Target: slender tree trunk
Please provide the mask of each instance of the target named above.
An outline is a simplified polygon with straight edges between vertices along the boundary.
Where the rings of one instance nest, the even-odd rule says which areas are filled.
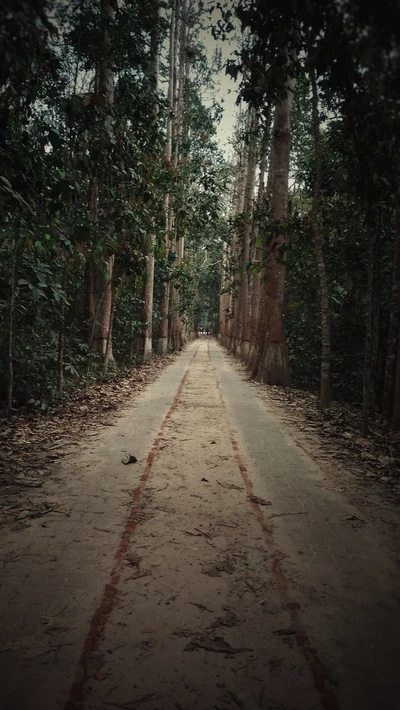
[[[8,376],[7,383],[6,404],[7,414],[11,418],[13,399],[14,373],[14,351],[15,329],[15,325],[14,321],[15,313],[16,283],[17,244],[19,235],[19,220],[17,220],[15,228],[15,235],[12,241],[12,259],[11,264],[10,287],[9,327],[8,346]]]
[[[103,365],[103,373],[106,375],[108,371],[111,355],[112,334],[114,315],[115,303],[114,290],[112,286],[112,292],[113,296],[112,300],[110,318],[110,325],[108,331],[106,348]]]
[[[57,365],[57,389],[59,397],[62,397],[64,390],[64,361],[65,339],[65,299],[63,298],[60,304],[59,325],[58,342]],[[62,283],[62,289],[65,295],[67,284],[67,265],[65,260],[63,268]]]
[[[97,354],[103,362],[106,353],[109,336],[109,332],[111,325],[112,299],[112,285],[114,262],[114,256],[105,257],[103,265],[96,265],[95,278],[96,310],[95,309],[93,335],[91,347],[93,353]],[[112,347],[112,342],[111,340],[109,360],[113,362]]]
[[[167,164],[171,169],[172,161],[173,119],[176,75],[178,18],[179,2],[176,0],[171,8],[170,34],[169,51],[169,66],[168,95],[167,100],[168,110],[166,132],[165,159]],[[160,329],[157,347],[158,354],[162,356],[166,354],[168,349],[168,334],[170,301],[169,297],[170,285],[169,280],[163,283],[160,305]],[[165,237],[164,241],[165,253],[167,259],[171,245],[172,221],[172,196],[167,192],[165,199],[164,207],[165,215]]]
[[[286,239],[281,223],[287,218],[288,200],[288,184],[290,149],[290,118],[295,82],[292,78],[288,83],[287,97],[276,106],[272,142],[273,159],[271,163],[271,218],[273,226],[273,236],[268,251],[265,269],[263,270],[262,299],[259,324],[259,344],[252,376],[259,381],[270,384],[278,384],[290,387],[290,372],[288,355],[283,326],[283,308],[286,267],[283,252]]]
[[[184,125],[186,70],[186,48],[187,26],[187,0],[181,0],[179,24],[179,64],[178,68],[175,95],[176,93],[175,128],[174,132],[175,138],[173,148],[173,165],[177,175],[182,176],[182,146],[184,135]],[[171,301],[171,324],[170,343],[173,350],[178,350],[182,343],[182,323],[180,315],[180,297],[179,290],[171,283],[170,297]],[[176,255],[175,266],[178,270],[182,266],[184,246],[184,239],[182,218],[180,212],[184,205],[175,201],[174,210],[174,248]],[[181,199],[183,202],[183,187],[181,183]]]
[[[396,373],[394,391],[394,397],[392,421],[393,428],[396,430],[400,430],[400,336],[398,339],[397,357],[396,360]]]
[[[321,313],[321,365],[320,388],[320,405],[321,409],[329,408],[331,401],[331,321],[329,288],[323,250],[323,241],[319,226],[319,207],[322,184],[322,156],[319,113],[318,108],[318,89],[315,69],[311,69],[310,75],[312,90],[312,110],[314,145],[315,161],[315,179],[312,204],[310,213],[311,227],[313,233],[320,287]]]
[[[176,179],[178,172],[179,130],[180,121],[179,112],[179,71],[181,51],[180,40],[182,25],[182,11],[181,0],[176,0],[175,7],[174,45],[174,52],[172,72],[172,131],[171,154],[171,162],[174,178]],[[168,326],[168,345],[173,351],[178,348],[175,337],[177,312],[177,292],[174,281],[172,279],[169,284],[169,303]],[[168,232],[169,236],[169,248],[171,252],[177,253],[177,231],[178,227],[177,222],[176,195],[170,194],[169,201]],[[173,264],[176,268],[176,257]]]
[[[236,185],[235,213],[240,222],[234,233],[231,252],[232,256],[232,264],[234,293],[231,300],[232,309],[233,313],[229,324],[230,336],[228,346],[235,355],[240,341],[240,330],[243,294],[242,289],[244,279],[243,268],[244,264],[243,241],[243,215],[245,207],[245,194],[249,149],[249,139],[251,123],[251,109],[249,106],[247,110],[242,146],[240,150],[237,170]]]
[[[255,271],[253,277],[253,284],[251,298],[251,308],[249,328],[249,352],[246,360],[246,364],[251,373],[254,363],[254,358],[260,309],[261,285],[261,266],[263,251],[262,247],[258,245],[259,231],[259,225],[257,221],[253,230]],[[260,211],[265,199],[265,177],[267,158],[267,146],[270,130],[270,113],[266,118],[260,153],[259,184],[258,184],[257,207]]]
[[[141,316],[143,325],[135,340],[135,350],[136,354],[146,359],[152,356],[152,330],[153,308],[154,276],[155,257],[154,256],[154,237],[152,234],[146,253],[146,273],[142,289],[142,299],[144,304]],[[158,105],[157,98],[159,71],[159,53],[157,33],[153,33],[151,41],[151,53],[148,73],[152,86],[152,99],[153,103],[152,116],[152,127],[155,128],[157,124],[158,114]]]
[[[394,247],[392,282],[389,325],[384,383],[382,410],[383,415],[386,419],[390,420],[392,416],[396,384],[396,370],[400,364],[396,363],[398,355],[400,326],[400,210],[397,217],[397,229]]]
[[[249,145],[247,159],[247,165],[244,195],[244,220],[242,236],[242,260],[241,293],[239,317],[239,331],[238,335],[239,341],[238,348],[240,357],[246,361],[249,355],[250,341],[250,272],[248,267],[250,260],[250,252],[251,232],[253,217],[253,205],[256,169],[257,163],[257,138],[258,120],[254,110],[252,108],[249,125],[250,131],[248,139]]]
[[[112,289],[111,284],[113,275],[114,257],[106,253],[103,265],[93,264],[93,271],[91,283],[95,296],[88,299],[95,303],[93,316],[94,322],[91,350],[103,361],[106,353],[111,323],[112,299]],[[100,0],[101,18],[103,25],[103,39],[102,56],[96,69],[95,86],[95,97],[96,103],[104,112],[104,133],[102,141],[103,150],[107,152],[110,147],[111,113],[106,109],[114,104],[114,78],[108,55],[110,44],[109,23],[114,19],[114,9],[110,0]],[[93,178],[90,190],[89,207],[93,221],[100,224],[105,232],[108,227],[108,195],[107,176],[104,170],[100,170],[97,178]],[[110,348],[109,358],[113,361],[112,342]],[[100,205],[103,216],[99,217],[98,205]]]
[[[363,397],[361,417],[361,434],[364,438],[368,435],[369,427],[369,419],[371,406],[372,378],[373,331],[374,323],[374,291],[375,269],[375,261],[374,256],[376,239],[370,213],[367,218],[368,223],[367,228],[368,272],[368,278],[366,299],[367,303],[366,332],[364,358],[363,391]]]
[[[220,303],[219,314],[219,331],[218,338],[222,345],[226,346],[227,336],[227,330],[229,302],[229,293],[226,292],[229,286],[228,265],[228,244],[224,243],[223,248],[221,283]]]
[[[136,334],[135,341],[133,349],[136,355],[145,359],[151,358],[152,352],[152,327],[153,305],[154,279],[154,266],[155,264],[153,240],[146,255],[146,270],[145,281],[142,290],[143,309],[141,314],[142,324],[140,332]]]

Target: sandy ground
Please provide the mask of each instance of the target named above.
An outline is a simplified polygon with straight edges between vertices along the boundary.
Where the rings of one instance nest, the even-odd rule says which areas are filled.
[[[263,397],[247,383],[214,341],[205,339],[192,344],[112,427],[91,438],[61,470],[51,490],[58,507],[44,519],[32,520],[24,531],[3,534],[3,573],[0,595],[3,621],[0,630],[0,708],[15,710],[139,708],[146,710],[233,709],[310,710],[317,708],[352,710],[396,709],[400,703],[400,618],[399,549],[395,526],[385,526],[349,498],[344,487],[314,463],[284,431]],[[125,466],[120,460],[129,453],[139,461]]]

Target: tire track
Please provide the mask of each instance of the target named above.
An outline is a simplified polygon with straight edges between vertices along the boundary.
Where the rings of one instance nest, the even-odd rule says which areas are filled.
[[[146,463],[138,484],[131,494],[132,504],[126,524],[121,536],[119,545],[114,556],[114,564],[105,587],[98,607],[92,616],[77,667],[75,678],[70,690],[68,699],[64,706],[64,710],[83,710],[85,702],[85,683],[91,675],[89,664],[90,655],[96,651],[108,618],[112,612],[118,592],[118,587],[125,558],[130,543],[137,526],[137,516],[139,512],[139,505],[151,472],[153,463],[157,455],[163,430],[179,403],[179,397],[183,389],[191,367],[198,353],[200,345],[199,344],[181,380],[171,405],[160,427],[158,435],[154,440],[152,447],[147,457]]]

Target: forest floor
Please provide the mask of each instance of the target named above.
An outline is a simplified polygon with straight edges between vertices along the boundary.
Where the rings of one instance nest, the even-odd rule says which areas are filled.
[[[398,439],[375,424],[372,437],[364,442],[356,433],[356,413],[335,406],[329,415],[319,414],[314,398],[291,390],[284,393],[247,381],[243,368],[210,338],[190,344],[178,358],[146,366],[129,381],[96,385],[44,418],[23,415],[6,425],[3,440],[2,556],[0,650],[0,708],[6,710],[111,709],[176,710],[207,709],[276,710],[387,710],[397,707],[400,690],[400,627]]]

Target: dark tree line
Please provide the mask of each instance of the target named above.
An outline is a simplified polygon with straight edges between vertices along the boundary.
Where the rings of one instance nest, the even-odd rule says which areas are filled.
[[[197,3],[177,0],[171,3],[103,0],[45,0],[5,0],[0,9],[0,203],[0,392],[9,412],[22,404],[44,407],[79,383],[158,352],[180,348],[196,331],[195,315],[210,320],[215,302],[204,313],[200,306],[210,263],[219,261],[224,223],[219,201],[230,171],[214,139],[220,111],[217,101],[205,107],[200,96],[203,82],[212,87],[219,60],[217,55],[212,68],[198,34],[205,18]]]
[[[367,434],[370,409],[378,410],[398,429],[400,421],[399,196],[399,147],[400,12],[398,3],[358,2],[263,2],[242,0],[234,5],[219,6],[220,18],[215,34],[226,35],[239,23],[243,39],[237,58],[228,63],[228,72],[240,82],[240,97],[249,108],[238,127],[237,168],[231,237],[226,246],[220,326],[221,342],[245,360],[253,377],[268,383],[320,388],[320,406],[327,408],[332,395],[362,404],[362,434]]]

